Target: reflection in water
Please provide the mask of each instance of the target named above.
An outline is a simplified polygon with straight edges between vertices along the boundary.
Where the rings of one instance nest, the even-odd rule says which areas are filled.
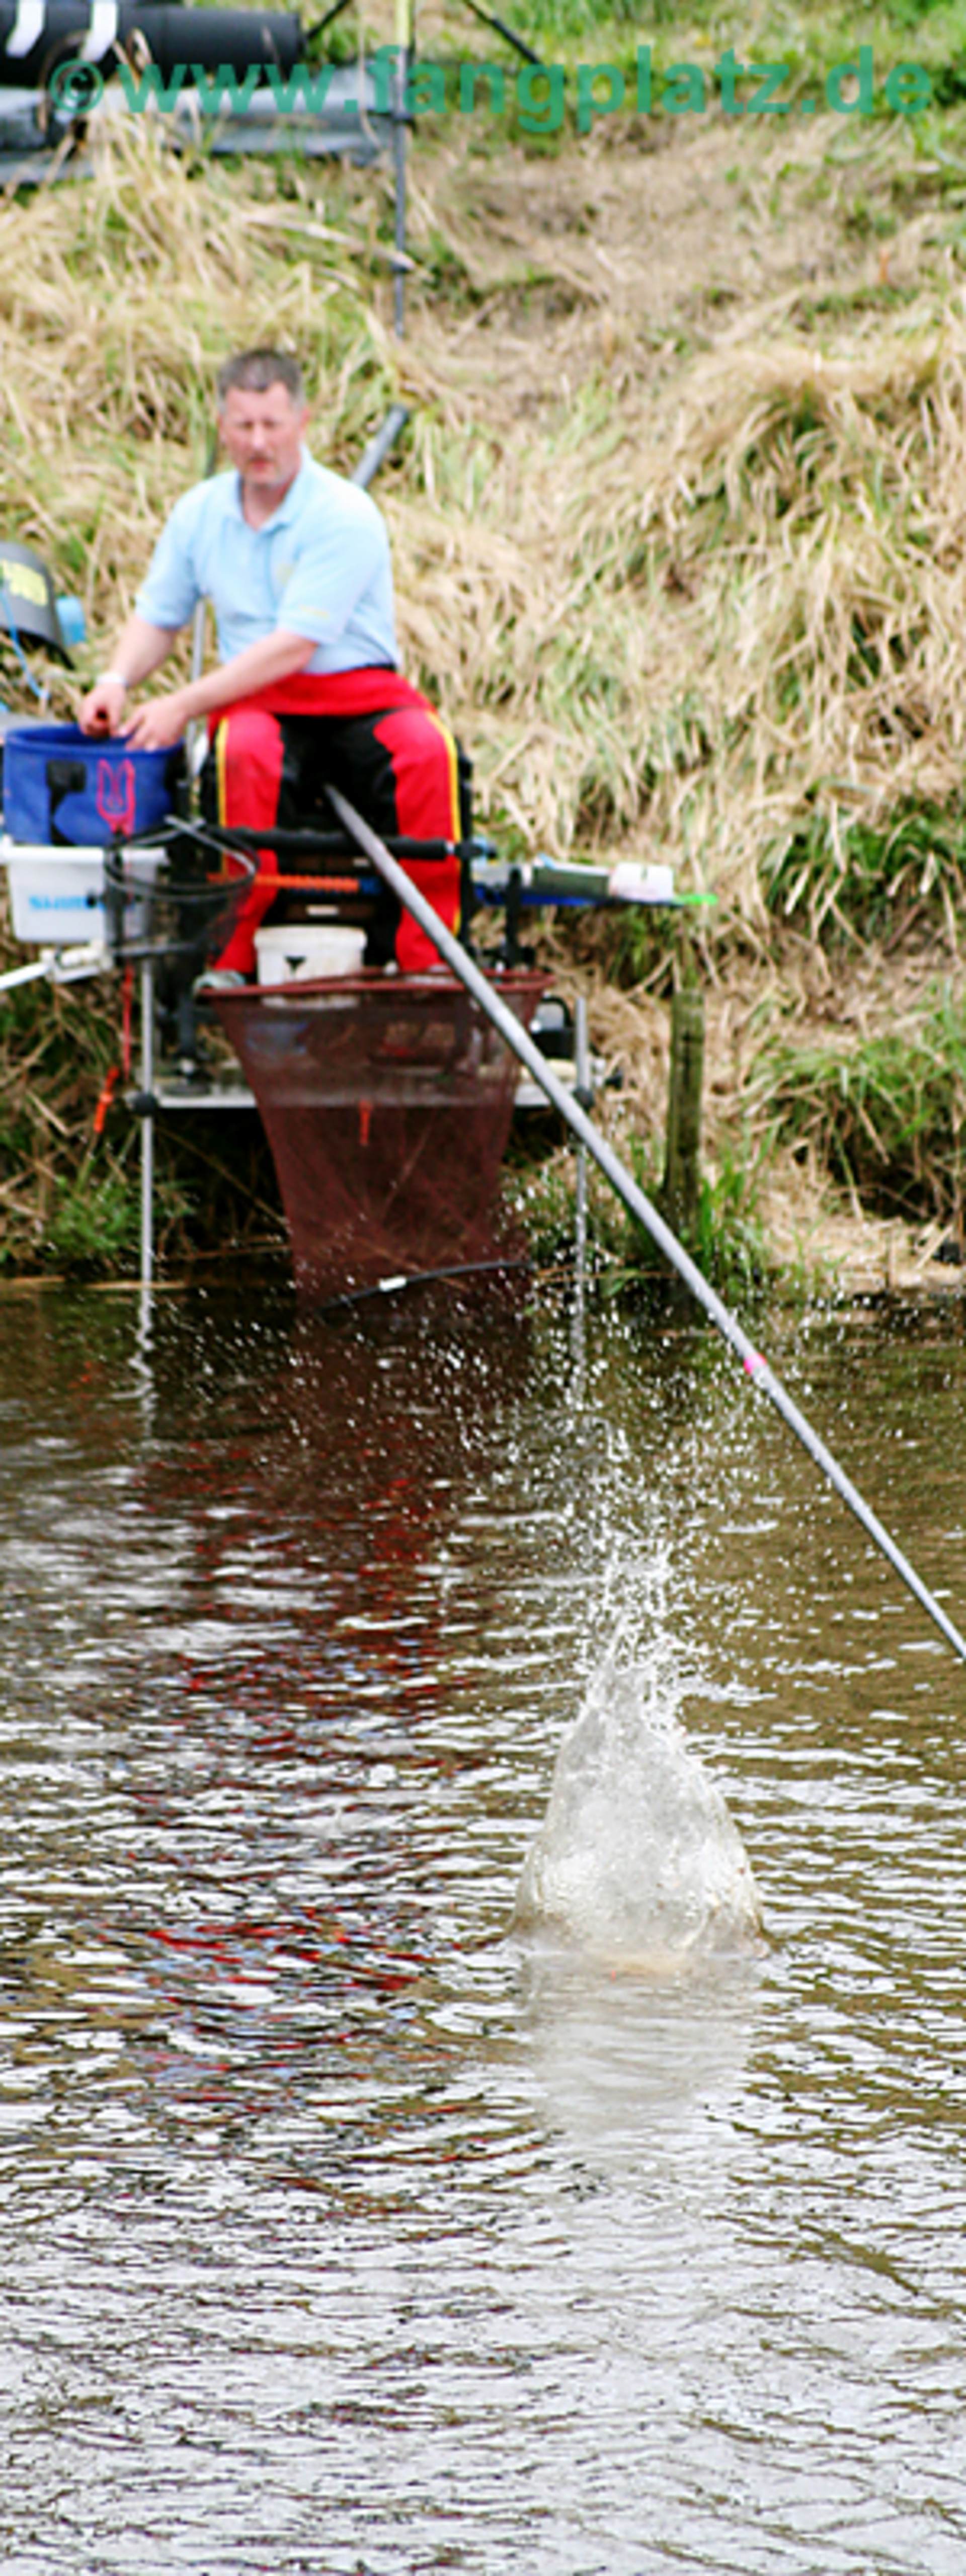
[[[492,2576],[642,2576],[672,2568],[793,2576],[959,2576],[966,2550],[961,2155],[966,2046],[963,1680],[765,1410],[744,1399],[709,1341],[590,1321],[577,1391],[565,1334],[544,1320],[411,1308],[335,1329],[293,1321],[290,1305],[158,1304],[149,1380],[136,1374],[135,1318],[123,1300],[53,1295],[0,1307],[0,2402],[5,2462],[0,2531],[15,2576],[392,2575],[447,2566]],[[892,1338],[864,1319],[803,1331],[782,1368],[872,1502],[956,1611],[966,1593],[962,1338],[930,1319]],[[698,1831],[684,1847],[685,1898],[706,1842],[741,1912],[746,1843],[772,1938],[658,1983],[611,1972],[581,1946],[511,1933],[514,1888],[546,1817],[557,1748],[585,1704],[557,1776],[595,1738],[595,1855],[616,1853],[618,1934],[638,1940],[641,1850],[662,1886],[655,1786]],[[602,1805],[600,1761],[615,1714],[620,1758]],[[616,1685],[593,1698],[619,1623]]]
[[[731,2152],[730,2119],[736,2105],[759,2015],[761,1959],[753,1953],[707,1964],[684,1981],[667,1975],[644,1989],[620,1967],[610,1971],[559,1943],[528,1941],[521,1984],[528,2039],[548,2121],[590,2172],[632,2175],[644,2159],[693,2193],[696,2175],[707,2185],[710,2167]]]

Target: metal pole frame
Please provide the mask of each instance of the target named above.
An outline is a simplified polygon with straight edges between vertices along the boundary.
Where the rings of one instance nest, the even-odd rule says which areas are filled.
[[[575,1296],[582,1308],[585,1284],[587,1243],[587,1184],[586,1147],[582,1140],[578,1140],[576,1151],[575,1202]],[[589,1109],[591,1103],[587,1008],[586,996],[580,994],[575,1001],[575,1097],[582,1108]]]
[[[154,1255],[153,1201],[154,1181],[154,1123],[153,1100],[154,1062],[154,975],[153,960],[146,956],[141,963],[140,986],[141,1043],[140,1072],[142,1103],[140,1241],[140,1284],[143,1294],[149,1294],[153,1283]]]

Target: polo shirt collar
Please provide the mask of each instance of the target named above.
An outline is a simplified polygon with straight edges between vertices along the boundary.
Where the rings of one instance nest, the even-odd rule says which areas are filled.
[[[280,505],[255,533],[262,534],[287,524],[301,507],[305,497],[308,467],[311,461],[308,450],[303,445],[299,468]],[[237,472],[233,477],[230,494],[230,507],[233,515],[245,526],[250,526],[244,517],[241,498],[241,477]]]

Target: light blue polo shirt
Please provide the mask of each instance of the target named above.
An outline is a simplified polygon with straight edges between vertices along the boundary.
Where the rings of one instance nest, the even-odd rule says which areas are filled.
[[[225,661],[281,628],[313,639],[318,647],[305,669],[323,674],[372,665],[395,666],[397,661],[391,565],[387,532],[381,513],[366,492],[317,463],[303,447],[301,467],[278,509],[258,530],[249,526],[242,513],[239,476],[232,469],[192,488],[176,504],[162,532],[135,604],[137,614],[156,626],[177,630],[190,619],[200,598],[210,599],[216,618],[220,659]]]

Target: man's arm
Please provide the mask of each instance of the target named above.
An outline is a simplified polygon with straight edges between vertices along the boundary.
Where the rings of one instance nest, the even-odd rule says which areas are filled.
[[[146,704],[122,729],[127,740],[136,748],[153,749],[166,748],[178,740],[189,723],[218,710],[306,667],[317,649],[315,640],[290,630],[276,629],[272,634],[251,645],[208,674]]]
[[[120,730],[128,690],[150,676],[171,651],[178,629],[155,626],[135,614],[129,618],[118,641],[109,669],[86,695],[79,710],[78,721],[84,733],[115,734]]]

